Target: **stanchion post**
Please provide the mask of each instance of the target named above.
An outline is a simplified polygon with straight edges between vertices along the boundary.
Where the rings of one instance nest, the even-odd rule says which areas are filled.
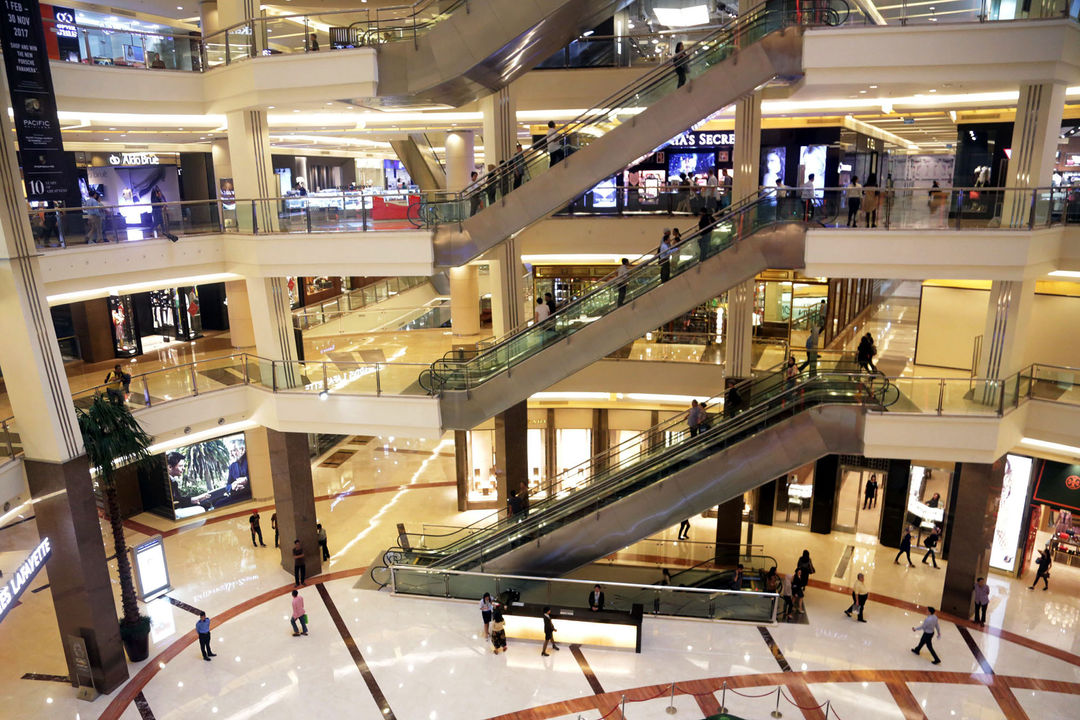
[[[782,718],[782,713],[779,709],[780,699],[781,693],[781,689],[778,685],[777,690],[776,708],[769,714],[774,718]]]
[[[672,681],[671,685],[669,705],[666,709],[667,714],[672,715],[677,714],[678,710],[674,705],[674,701],[675,683]]]
[[[825,720],[828,720],[830,712],[831,712],[831,701],[827,699],[826,703],[825,704]]]
[[[721,713],[727,713],[726,702],[726,679],[722,685],[722,694],[720,706],[719,711]]]
[[[625,712],[626,698],[625,693],[621,697],[621,708],[620,710],[621,720],[626,720]]]

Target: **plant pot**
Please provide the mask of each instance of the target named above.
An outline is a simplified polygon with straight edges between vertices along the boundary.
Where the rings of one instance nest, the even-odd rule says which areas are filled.
[[[137,622],[130,624],[120,621],[120,633],[129,661],[138,662],[146,660],[149,654],[150,618],[141,615]]]

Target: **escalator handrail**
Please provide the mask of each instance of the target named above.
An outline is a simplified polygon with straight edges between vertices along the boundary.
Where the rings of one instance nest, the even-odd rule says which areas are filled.
[[[495,170],[460,192],[455,200],[463,200],[477,194],[483,194],[492,186],[502,185],[510,180],[513,173],[520,167],[529,167],[533,161],[546,157],[548,146],[563,147],[574,133],[597,122],[617,109],[626,105],[633,97],[663,81],[670,80],[676,62],[662,64],[564,124],[560,130],[515,157],[501,163]],[[816,0],[821,6],[804,13],[793,3],[785,3],[781,8],[773,8],[771,2],[763,2],[732,19],[713,33],[694,44],[679,63],[689,68],[721,44],[746,36],[754,26],[777,13],[783,13],[786,22],[781,26],[837,26],[845,23],[851,10],[846,0]],[[722,40],[723,36],[731,36],[726,40]]]
[[[585,303],[601,294],[620,287],[630,287],[643,277],[652,277],[656,268],[671,257],[663,258],[657,252],[639,256],[646,259],[633,266],[625,277],[619,277],[617,273],[611,274],[589,288],[588,292],[557,308],[556,312],[541,322],[521,326],[512,333],[485,347],[467,359],[442,358],[431,363],[431,379],[442,386],[439,391],[445,390],[446,383],[440,375],[450,376],[465,371],[466,387],[456,389],[468,389],[468,364],[483,360],[487,355],[496,353],[526,334],[554,331],[558,323],[576,313]],[[713,232],[722,225],[729,223],[737,223],[737,218],[757,209],[775,206],[772,197],[758,198],[754,197],[738,205],[706,228],[695,230],[685,237],[681,244],[672,248],[673,256],[681,248],[699,240],[703,234]],[[728,242],[706,257],[698,256],[695,262],[676,266],[677,275],[709,258],[719,254],[756,232],[783,224],[808,224],[795,218],[784,218],[753,225],[748,231],[740,232],[734,229]]]
[[[509,526],[498,527],[498,521],[485,529],[485,536],[490,530],[495,536],[486,538],[485,543],[489,544],[507,532],[518,533],[532,525],[545,523],[544,510],[555,506],[564,507],[567,501],[579,507],[583,498],[605,493],[615,485],[624,484],[626,475],[636,475],[660,462],[670,463],[669,451],[682,454],[700,449],[703,444],[721,441],[720,428],[724,437],[733,437],[767,417],[776,408],[784,409],[787,396],[799,395],[804,398],[809,386],[811,392],[823,386],[828,387],[829,380],[837,380],[846,385],[868,377],[859,372],[838,372],[834,373],[819,373],[813,377],[797,378],[794,385],[786,386],[779,395],[773,395],[699,434],[670,447],[663,447],[623,465],[613,465],[604,472],[609,476],[598,482],[593,482],[578,488],[567,498],[550,497],[530,506],[529,516]],[[873,400],[873,406],[881,407],[879,402],[871,392],[854,393],[859,405],[868,405],[867,399]],[[417,555],[445,555],[453,546],[448,546],[435,553],[413,553]],[[861,389],[862,382],[856,385]]]
[[[767,205],[772,201],[768,198],[760,198],[752,196],[724,209],[723,214],[705,228],[694,228],[682,240],[682,244],[697,239],[705,231],[711,232],[720,224],[730,222],[733,216],[740,214],[759,204]],[[607,274],[584,288],[581,294],[558,307],[548,320],[576,309],[582,302],[618,282],[618,273],[615,271]],[[526,321],[498,339],[489,340],[477,355],[494,350],[537,325],[531,321]],[[631,264],[631,270],[626,282],[631,282],[636,274],[652,260],[656,258],[656,252],[647,252],[635,257]],[[463,362],[454,358],[455,351],[448,351],[441,360],[448,362]]]
[[[666,467],[692,457],[707,446],[718,444],[722,449],[730,446],[729,440],[742,437],[744,433],[776,414],[787,412],[785,405],[774,398],[758,407],[748,409],[724,424],[726,432],[721,433],[715,428],[669,448],[670,452],[660,452],[631,465],[600,482],[581,489],[551,509],[558,514],[554,520],[542,512],[532,513],[517,523],[491,528],[491,533],[483,533],[465,548],[456,553],[443,555],[435,564],[439,566],[469,561],[486,548],[498,547],[507,542],[522,538],[527,542],[546,526],[561,519],[595,512],[618,491],[632,487],[635,483],[634,478],[653,475],[653,470]],[[804,403],[810,393],[823,387],[824,376],[819,375],[809,382],[790,389],[785,395],[799,393]],[[814,402],[806,407],[816,407],[826,404],[836,404],[837,396],[826,391],[820,402]],[[850,383],[851,374],[842,374],[840,378]],[[860,400],[866,395],[854,392],[853,397]],[[807,385],[817,386],[807,390]]]

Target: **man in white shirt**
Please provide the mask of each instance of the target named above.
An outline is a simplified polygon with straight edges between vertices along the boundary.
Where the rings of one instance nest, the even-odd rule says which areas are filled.
[[[617,306],[622,306],[624,302],[627,288],[628,278],[631,267],[628,258],[622,258],[621,263],[617,271],[617,283],[618,291]]]
[[[851,617],[853,610],[857,609],[858,613],[857,622],[866,622],[863,616],[864,610],[868,597],[868,590],[865,584],[865,578],[863,573],[858,573],[857,578],[852,586],[851,591],[853,602],[845,612],[848,617]]]
[[[672,251],[670,238],[671,230],[665,227],[658,249],[658,253],[660,262],[660,279],[663,284],[670,278],[670,258]]]
[[[542,297],[537,297],[536,304],[534,311],[535,324],[539,324],[550,317],[551,313],[550,309]]]
[[[941,634],[940,626],[936,615],[936,611],[934,607],[928,607],[928,615],[921,624],[912,628],[913,631],[922,630],[922,635],[919,644],[910,650],[918,656],[923,646],[927,648],[933,658],[932,664],[940,664],[940,659],[934,650],[932,643],[935,633],[940,640]]]
[[[848,210],[847,227],[857,226],[857,218],[861,204],[862,194],[862,187],[859,185],[857,176],[852,176],[851,181],[845,192],[848,206]]]
[[[717,170],[710,170],[706,184],[706,206],[710,212],[715,212],[720,198],[720,188],[717,176]]]
[[[803,222],[809,222],[813,219],[814,213],[815,187],[815,173],[810,173],[807,177],[805,183],[800,189],[800,197],[804,205]]]

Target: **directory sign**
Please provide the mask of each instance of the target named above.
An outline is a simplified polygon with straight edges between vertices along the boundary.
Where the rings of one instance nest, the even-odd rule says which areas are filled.
[[[132,548],[133,564],[136,570],[140,598],[145,602],[171,589],[162,536],[157,536]]]
[[[2,45],[27,196],[30,201],[64,200],[69,195],[76,176],[73,156],[64,153],[39,4],[38,0],[4,0],[4,10],[0,15],[0,41]]]
[[[51,555],[51,547],[49,538],[43,538],[35,549],[12,574],[6,583],[0,586],[0,621],[2,621],[10,609],[14,607],[19,597],[27,588],[32,580],[45,564]]]

